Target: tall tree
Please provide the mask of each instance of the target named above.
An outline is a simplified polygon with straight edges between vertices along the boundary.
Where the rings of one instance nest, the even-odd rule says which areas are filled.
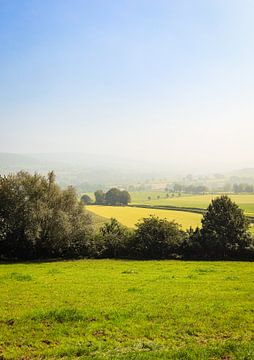
[[[89,195],[85,194],[83,196],[82,194],[81,201],[84,205],[87,205],[92,204],[92,200]]]
[[[20,258],[50,257],[84,255],[86,244],[86,240],[90,232],[90,217],[84,212],[83,205],[77,201],[77,196],[75,191],[71,186],[66,190],[62,191],[59,186],[55,183],[55,177],[53,171],[46,177],[37,174],[31,175],[25,172],[20,172],[17,174],[0,177],[0,219],[1,227],[0,234],[0,255],[7,257]]]
[[[120,203],[123,205],[129,205],[127,204],[131,202],[131,197],[128,191],[124,190],[122,192],[121,190],[120,199]]]
[[[131,200],[131,198],[129,192],[125,190],[122,191],[117,188],[111,188],[105,195],[105,203],[108,205],[127,205]]]
[[[103,205],[105,202],[105,193],[101,190],[97,190],[97,192],[96,190],[94,194],[95,198],[95,203],[99,205]]]
[[[221,259],[237,256],[249,246],[252,240],[250,234],[248,233],[249,223],[247,219],[244,215],[243,210],[227,196],[224,195],[213,200],[209,206],[202,220],[202,225],[201,234],[206,257],[210,258]]]
[[[106,194],[105,197],[105,201],[107,205],[120,205],[121,203],[121,191],[119,189],[115,188],[111,188]]]

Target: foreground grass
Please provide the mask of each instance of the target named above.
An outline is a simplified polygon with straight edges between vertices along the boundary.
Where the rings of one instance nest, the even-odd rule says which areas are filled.
[[[201,214],[179,211],[166,210],[150,209],[130,207],[92,205],[85,207],[91,212],[93,212],[98,215],[105,218],[115,218],[124,225],[128,227],[134,227],[137,222],[142,219],[151,215],[153,215],[170,220],[174,220],[182,225],[183,229],[187,229],[191,226],[194,228],[200,225],[202,216]]]
[[[0,359],[55,359],[59,358],[70,359],[80,358],[87,359],[247,359],[254,359],[254,269],[252,263],[228,262],[133,261],[95,260],[82,260],[68,262],[0,265]]]

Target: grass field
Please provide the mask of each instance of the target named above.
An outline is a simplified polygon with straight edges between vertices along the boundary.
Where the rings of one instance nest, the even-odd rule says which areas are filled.
[[[180,197],[166,198],[166,193],[160,192],[131,192],[132,203],[134,204],[159,205],[167,205],[183,207],[202,208],[207,208],[212,199],[219,195],[183,195]],[[235,202],[245,211],[246,215],[254,216],[254,194],[248,194],[244,195],[229,195],[231,199]],[[148,200],[148,196],[150,196],[152,200]],[[156,198],[160,195],[160,199]]]
[[[155,215],[161,218],[166,218],[169,220],[174,220],[180,224],[185,229],[189,228],[190,226],[195,227],[200,225],[201,217],[203,217],[199,214],[179,211],[163,210],[151,209],[124,207],[108,206],[98,206],[94,205],[85,207],[90,211],[98,215],[105,218],[116,218],[120,222],[125,225],[129,227],[134,227],[137,222],[141,219],[150,215]]]
[[[237,359],[254,360],[254,268],[252,263],[228,262],[133,261],[95,260],[67,261],[66,262],[0,265],[0,281],[1,285],[0,298],[0,359],[7,359],[130,359]]]

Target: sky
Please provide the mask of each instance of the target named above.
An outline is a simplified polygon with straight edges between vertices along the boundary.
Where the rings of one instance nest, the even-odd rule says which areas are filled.
[[[202,169],[222,169],[254,167],[254,24],[253,20],[254,4],[253,0],[155,0],[42,0],[0,0],[0,152],[25,153],[53,153],[70,152],[89,153],[104,157],[113,157],[143,160],[147,162],[176,165],[183,169],[191,166]]]

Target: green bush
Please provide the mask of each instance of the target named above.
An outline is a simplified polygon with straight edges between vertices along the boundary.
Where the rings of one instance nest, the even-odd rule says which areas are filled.
[[[135,256],[139,258],[154,259],[162,259],[178,257],[180,254],[180,247],[186,237],[186,233],[181,229],[180,225],[173,221],[169,221],[165,219],[161,219],[154,216],[150,216],[149,218],[145,218],[137,224],[137,228],[135,232],[134,237],[132,244],[132,252]]]
[[[32,175],[26,172],[20,172],[15,175],[11,175],[0,177],[0,221],[1,225],[0,230],[0,256],[4,257],[13,258],[64,257],[72,257],[80,255],[84,255],[87,251],[87,239],[91,231],[89,225],[91,221],[90,217],[84,211],[83,206],[77,199],[76,191],[71,187],[65,190],[61,190],[59,186],[55,183],[55,176],[53,172],[49,173],[47,177],[36,174]]]
[[[127,228],[119,223],[116,219],[112,218],[109,223],[106,223],[100,228],[99,233],[95,234],[94,239],[90,243],[89,255],[93,257],[116,258],[126,257],[128,255],[130,246],[129,245],[132,234],[132,231]]]

